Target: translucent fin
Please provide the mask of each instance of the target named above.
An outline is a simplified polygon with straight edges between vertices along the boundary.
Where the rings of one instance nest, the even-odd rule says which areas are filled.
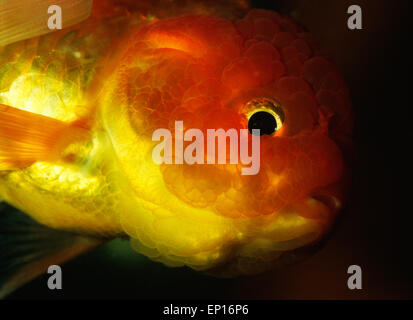
[[[46,272],[49,266],[54,265],[59,265],[66,261],[98,246],[106,241],[105,239],[82,236],[77,234],[52,229],[39,224],[35,221],[25,214],[1,202],[0,207],[0,298],[3,298],[19,287],[30,281],[41,274]]]
[[[59,159],[63,150],[71,143],[89,137],[89,131],[77,124],[68,123],[0,104],[0,171],[5,170],[16,170],[28,166],[37,161],[55,161]]]
[[[49,28],[49,18],[53,23],[57,23],[54,17],[57,11],[52,6],[59,6],[61,9],[61,15],[62,29],[78,23],[88,18],[90,14],[93,0],[4,0],[0,0],[0,46],[26,39],[32,38],[44,34],[55,31]]]

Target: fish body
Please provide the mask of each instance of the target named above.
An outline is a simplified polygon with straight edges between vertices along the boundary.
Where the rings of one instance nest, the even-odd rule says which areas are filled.
[[[136,251],[170,266],[188,266],[226,276],[261,272],[275,265],[290,253],[319,241],[330,229],[344,202],[348,182],[347,155],[351,152],[352,110],[347,88],[338,70],[322,53],[312,36],[291,19],[268,10],[253,10],[235,18],[233,12],[217,1],[217,10],[205,7],[189,6],[189,12],[167,11],[162,6],[153,14],[134,8],[134,1],[104,1],[95,5],[90,18],[81,24],[43,36],[7,45],[0,50],[0,133],[0,197],[48,228],[94,238],[127,237]],[[174,131],[176,121],[182,121],[185,129],[197,128],[206,133],[208,129],[248,129],[251,118],[258,110],[281,118],[276,131],[260,137],[260,170],[257,175],[243,176],[240,165],[228,164],[156,164],[151,157],[156,143],[152,138],[153,132],[161,127]],[[231,4],[242,13],[244,6]]]

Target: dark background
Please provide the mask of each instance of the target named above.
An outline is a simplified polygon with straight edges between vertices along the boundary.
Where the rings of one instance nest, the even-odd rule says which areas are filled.
[[[342,215],[332,236],[323,248],[306,261],[261,275],[227,280],[212,278],[185,268],[172,269],[151,261],[129,249],[128,243],[117,240],[83,256],[69,262],[63,266],[63,290],[53,292],[47,288],[47,275],[40,277],[14,293],[8,299],[35,298],[128,298],[245,299],[413,299],[412,252],[413,216],[411,188],[411,159],[412,117],[411,60],[409,25],[410,19],[408,1],[391,0],[274,0],[253,2],[255,7],[274,9],[294,16],[321,40],[323,48],[330,53],[341,69],[349,85],[356,114],[356,126],[355,135],[358,146],[356,165],[353,169],[354,179],[350,200]],[[347,8],[354,3],[363,8],[363,31],[351,31],[347,29]],[[353,264],[360,265],[363,271],[363,289],[351,291],[347,287],[347,267]]]

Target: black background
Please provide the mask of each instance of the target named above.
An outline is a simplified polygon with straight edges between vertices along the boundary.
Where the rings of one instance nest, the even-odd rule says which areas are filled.
[[[411,14],[408,9],[408,1],[396,0],[292,0],[280,1],[254,1],[254,7],[274,9],[283,13],[292,14],[320,39],[324,49],[330,53],[341,69],[349,85],[356,114],[356,126],[355,135],[358,146],[356,165],[353,169],[354,180],[350,200],[339,221],[336,230],[323,249],[306,261],[261,275],[228,280],[212,278],[184,268],[171,269],[128,251],[126,243],[121,245],[126,254],[134,254],[131,258],[104,247],[67,263],[63,267],[63,291],[51,291],[47,289],[47,275],[40,277],[11,295],[8,299],[41,298],[134,298],[235,299],[413,299],[412,253],[413,215],[411,185],[412,112],[412,75],[410,65],[412,59],[410,26]],[[359,4],[363,10],[363,31],[351,31],[347,29],[347,7],[352,4]],[[347,288],[347,267],[353,264],[360,265],[363,271],[363,289],[352,291]]]

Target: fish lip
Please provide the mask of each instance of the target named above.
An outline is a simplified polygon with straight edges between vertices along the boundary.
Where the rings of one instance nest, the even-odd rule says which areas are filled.
[[[311,196],[309,197],[311,198],[322,203],[334,213],[341,209],[342,205],[342,201],[340,201],[340,199],[333,195],[323,193],[319,193]]]

